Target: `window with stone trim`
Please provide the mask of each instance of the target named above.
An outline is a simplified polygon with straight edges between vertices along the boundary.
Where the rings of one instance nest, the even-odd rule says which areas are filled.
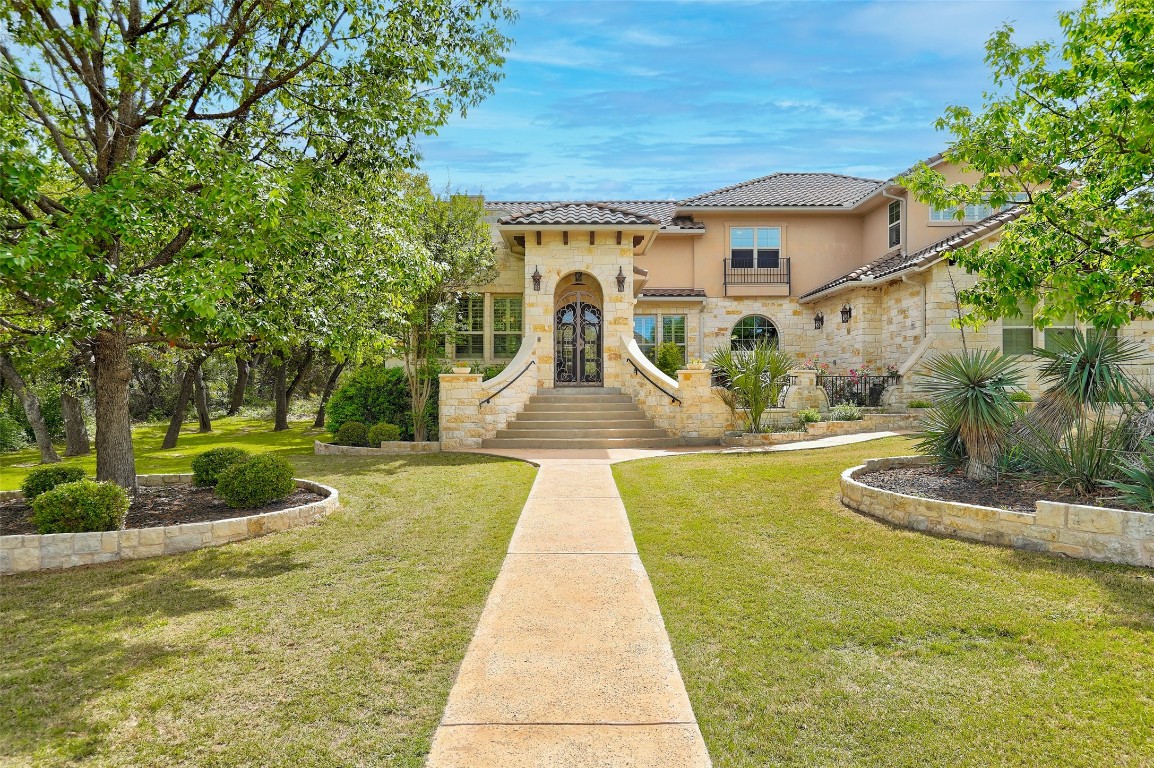
[[[759,315],[750,315],[741,319],[734,326],[731,332],[731,349],[736,350],[744,350],[751,349],[761,343],[776,347],[779,341],[778,332],[773,323],[766,317]]]
[[[460,358],[482,358],[484,354],[484,297],[480,294],[466,294],[459,298],[457,308],[457,320],[454,338],[455,357]]]
[[[634,315],[634,339],[643,354],[651,360],[655,359],[657,340],[657,315]]]
[[[667,342],[676,344],[681,351],[683,360],[688,360],[687,351],[687,319],[685,314],[660,314],[656,315],[634,315],[634,338],[643,354],[652,361],[656,361],[656,351],[658,346]]]
[[[493,296],[493,358],[511,358],[515,356],[521,345],[523,333],[523,310],[522,295],[512,296]]]
[[[1020,303],[1018,314],[1012,317],[1005,317],[1002,321],[1002,345],[1003,353],[1007,355],[1028,355],[1033,353],[1033,305],[1029,303]]]

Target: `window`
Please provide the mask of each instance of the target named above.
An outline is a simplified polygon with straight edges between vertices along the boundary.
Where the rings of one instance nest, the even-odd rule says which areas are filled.
[[[461,297],[458,302],[457,323],[455,338],[455,356],[459,358],[482,358],[484,353],[484,324],[483,320],[484,300],[483,296],[478,294],[469,294]]]
[[[982,204],[970,204],[960,207],[938,208],[931,208],[930,215],[930,222],[971,223],[979,221],[991,215],[996,211],[989,205],[984,203]],[[1027,200],[1027,194],[1023,192],[1014,196],[1014,202],[1023,202]],[[998,210],[1005,210],[1012,207],[1014,203],[1008,203]],[[962,212],[962,219],[957,217],[958,212]]]
[[[687,360],[687,327],[685,315],[637,315],[634,319],[634,338],[642,352],[651,360],[656,361],[656,349],[660,344],[675,343],[681,351],[683,361]]]
[[[761,343],[765,343],[775,347],[778,343],[778,331],[768,318],[758,315],[752,315],[741,319],[733,328],[731,335],[731,348],[735,350],[751,349]]]
[[[888,247],[894,247],[900,245],[901,241],[901,202],[896,200],[891,202],[888,207]]]
[[[495,296],[493,300],[493,357],[498,358],[510,358],[515,356],[521,345],[523,325],[522,296]]]
[[[1073,338],[1074,334],[1074,320],[1072,316],[1068,315],[1059,319],[1045,329],[1044,334],[1044,346],[1047,351],[1062,351],[1061,340],[1069,340]]]
[[[780,227],[732,227],[730,231],[731,239],[731,267],[736,268],[776,268],[780,267],[781,233]]]
[[[1003,318],[1002,325],[1002,341],[1003,353],[1007,355],[1027,355],[1032,354],[1033,346],[1033,327],[1032,323],[1033,311],[1033,304],[1023,303],[1019,305],[1019,312],[1016,316]]]

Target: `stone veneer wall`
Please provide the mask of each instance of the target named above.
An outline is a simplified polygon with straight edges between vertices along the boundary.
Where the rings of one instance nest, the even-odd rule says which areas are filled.
[[[406,441],[386,441],[381,443],[379,447],[346,446],[314,441],[314,455],[374,456],[431,453],[438,452],[442,449],[440,443],[436,441],[424,441],[420,442]]]
[[[521,410],[541,385],[538,374],[532,367],[540,368],[542,364],[537,355],[540,348],[540,338],[531,334],[526,336],[515,358],[499,375],[488,381],[482,381],[483,374],[440,374],[439,411],[439,432],[441,448],[445,450],[480,447],[483,439],[490,438]],[[493,395],[489,403],[482,405],[482,401]],[[502,390],[509,381],[513,382]]]
[[[654,423],[672,436],[682,438],[690,443],[709,442],[714,444],[731,426],[731,415],[727,407],[711,386],[711,370],[678,370],[676,381],[665,375],[645,356],[632,338],[621,336],[619,349],[622,359],[633,362],[664,389],[676,396],[680,402],[673,402],[670,396],[661,391],[625,362],[624,366],[629,372],[621,382],[622,391],[630,395]]]
[[[297,486],[327,497],[319,501],[283,510],[222,520],[157,527],[99,532],[0,536],[0,575],[59,569],[120,560],[138,559],[190,551],[256,537],[309,524],[323,517],[339,506],[339,494],[335,489],[312,481],[296,479]],[[193,482],[192,474],[137,475],[138,485],[151,487]],[[0,494],[0,501],[20,497],[19,491]]]
[[[1154,567],[1154,514],[1038,500],[1034,514],[994,508],[921,498],[875,488],[862,481],[869,472],[897,467],[928,464],[928,460],[921,456],[872,459],[862,465],[848,469],[841,476],[842,501],[847,507],[907,528],[1023,549],[1064,555],[1082,559]]]

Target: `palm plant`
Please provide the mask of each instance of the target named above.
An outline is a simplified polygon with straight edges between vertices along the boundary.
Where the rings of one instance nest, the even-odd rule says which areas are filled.
[[[1008,431],[1018,413],[1008,390],[1020,387],[1023,375],[1015,360],[992,350],[978,350],[938,355],[929,362],[920,387],[937,405],[943,432],[950,432],[954,429],[965,450],[966,476],[971,479],[988,480],[995,476],[997,462]]]
[[[743,407],[748,413],[750,431],[755,433],[762,432],[764,413],[777,402],[793,362],[789,355],[769,344],[759,343],[751,348],[739,350],[718,347],[711,358],[710,365],[728,381],[728,389],[733,393],[734,407]]]

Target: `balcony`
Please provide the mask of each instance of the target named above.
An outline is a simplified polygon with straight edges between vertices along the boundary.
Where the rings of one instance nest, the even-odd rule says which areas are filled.
[[[732,259],[723,259],[723,279],[725,295],[768,296],[785,296],[790,294],[790,259],[780,257],[774,267],[734,266]]]

